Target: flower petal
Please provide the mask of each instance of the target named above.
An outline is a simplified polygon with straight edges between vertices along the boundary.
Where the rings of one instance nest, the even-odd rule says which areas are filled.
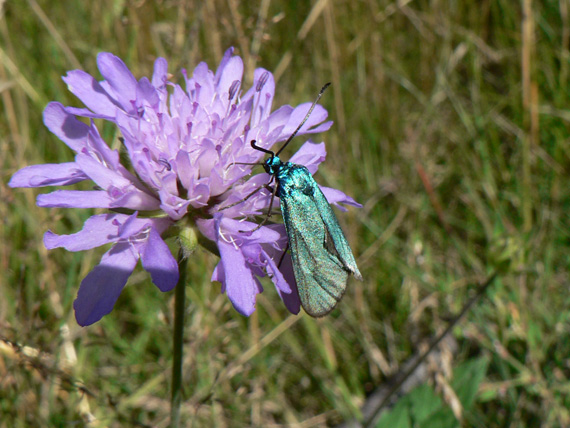
[[[118,243],[111,250],[104,254],[99,265],[94,268],[84,279],[81,284],[77,297],[73,304],[75,312],[76,319],[79,325],[84,326],[90,325],[98,321],[105,315],[111,312],[119,296],[134,268],[138,260],[138,255],[133,250],[132,246],[128,243]]]
[[[76,156],[76,162],[90,179],[98,186],[106,190],[113,186],[120,188],[130,185],[131,181],[112,170],[91,155],[81,153]]]
[[[299,131],[297,135],[302,135],[310,133],[317,133],[326,131],[332,126],[333,122],[331,121],[321,123],[327,118],[328,114],[327,110],[318,103],[307,120]],[[281,135],[281,140],[284,139],[289,138],[296,128],[301,124],[308,112],[312,104],[313,103],[304,103],[294,108],[287,123],[282,130]]]
[[[167,81],[167,63],[166,59],[162,58],[156,58],[154,65],[154,70],[151,82],[154,87],[158,89],[163,89]]]
[[[146,242],[143,246],[141,254],[141,261],[144,269],[150,273],[154,284],[163,292],[168,291],[174,288],[178,282],[179,276],[178,265],[170,250],[166,244],[155,229],[151,228]],[[180,285],[185,287],[185,284]]]
[[[103,119],[113,121],[114,117],[113,115],[117,112],[119,107],[113,107],[112,106],[113,110],[105,110],[105,113],[95,113],[90,110],[86,108],[82,108],[72,107],[67,106],[65,109],[67,113],[77,116],[94,119]]]
[[[266,264],[266,270],[278,290],[284,293],[289,294],[293,291],[290,286],[279,269],[276,262],[266,251],[262,249],[261,253]],[[282,255],[277,255],[279,261]]]
[[[223,283],[227,294],[235,309],[241,314],[247,316],[251,315],[255,309],[255,297],[261,290],[258,282],[253,276],[240,249],[231,244],[227,243],[222,239],[218,239],[218,247],[224,274]]]
[[[110,208],[113,201],[105,191],[83,191],[59,190],[51,193],[38,195],[37,200],[37,205],[41,207],[78,208]]]
[[[116,219],[118,220],[114,222],[118,227],[117,233],[120,239],[124,239],[125,240],[139,233],[144,229],[150,227],[146,223],[145,219],[137,219],[138,213],[137,211],[126,218]]]
[[[234,241],[238,246],[268,243],[275,243],[283,238],[281,225],[272,225],[264,226],[252,232],[249,231],[252,230],[257,229],[257,224],[245,221],[240,221],[233,219],[224,217],[220,219],[220,223],[223,222],[223,230],[218,225],[218,234],[222,233],[227,241]]]
[[[235,80],[241,80],[242,78],[244,68],[242,59],[238,56],[231,56],[234,48],[229,48],[226,52],[219,66],[215,76],[217,83],[217,90],[220,95],[224,95],[229,92],[230,87]],[[227,95],[225,98],[226,102],[229,102]]]
[[[303,144],[299,150],[290,158],[290,162],[298,164],[303,165],[308,168],[312,175],[318,170],[318,165],[326,159],[326,151],[324,142],[316,144],[309,140]]]
[[[97,64],[102,76],[106,79],[102,84],[102,88],[108,85],[112,91],[115,99],[123,108],[127,113],[133,109],[132,103],[136,98],[136,94],[137,82],[132,73],[121,59],[111,53],[105,52],[100,52],[97,57]]]
[[[349,196],[343,192],[339,190],[323,186],[319,186],[326,198],[329,204],[333,204],[338,207],[342,211],[347,211],[347,209],[339,204],[340,203],[357,207],[362,209],[362,205]]]
[[[76,161],[83,171],[99,186],[107,191],[109,197],[113,202],[108,206],[113,207],[121,207],[136,210],[152,210],[159,208],[159,201],[155,198],[147,193],[135,187],[130,177],[125,177],[122,169],[118,172],[111,169],[104,165],[98,160],[88,155],[78,154],[76,157]]]
[[[221,291],[223,293],[225,293],[225,273],[223,267],[223,263],[220,261],[215,267],[212,273],[211,280],[213,282],[219,282],[222,284]]]
[[[111,97],[99,82],[89,74],[81,70],[74,70],[67,73],[63,80],[67,85],[69,90],[75,95],[91,110],[97,114],[103,114],[110,118],[114,117],[114,113],[119,106]]]
[[[44,244],[47,249],[62,247],[69,251],[81,251],[94,248],[108,243],[115,242],[119,239],[118,233],[120,224],[128,220],[129,216],[122,214],[103,214],[99,215],[95,215],[86,220],[81,231],[73,234],[65,235],[57,235],[50,231],[46,232],[44,236]]]
[[[68,113],[63,105],[57,102],[51,102],[45,107],[43,114],[44,123],[50,131],[54,134],[73,150],[78,153],[86,146],[87,136],[89,132],[89,126],[78,120],[72,115]]]
[[[146,108],[145,103],[151,108],[147,111],[154,113],[154,109],[158,106],[159,99],[158,94],[155,88],[147,78],[143,77],[137,84],[136,97],[136,105],[141,108]]]
[[[297,286],[293,271],[291,255],[286,253],[279,267],[279,271],[282,273],[283,279],[288,284],[291,289],[291,293],[286,293],[276,285],[277,291],[288,310],[294,314],[298,314],[300,310],[300,300]]]
[[[262,289],[259,283],[252,273],[242,249],[233,240],[235,236],[225,236],[221,229],[223,220],[225,229],[227,220],[233,227],[235,221],[225,218],[219,213],[214,216],[214,224],[216,237],[216,241],[220,254],[220,259],[223,269],[218,272],[218,276],[223,273],[222,287],[226,292],[232,303],[238,312],[244,315],[249,316],[255,309],[255,297]]]
[[[21,169],[13,175],[8,184],[11,187],[41,187],[46,186],[69,185],[85,180],[87,177],[81,170],[75,162],[69,162],[67,163],[33,165]]]

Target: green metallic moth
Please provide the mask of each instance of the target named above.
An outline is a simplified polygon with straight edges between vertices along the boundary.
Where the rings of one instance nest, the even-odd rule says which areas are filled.
[[[344,294],[349,274],[362,281],[362,276],[357,266],[354,256],[334,213],[326,198],[307,168],[301,165],[281,161],[279,155],[305,123],[324,91],[330,84],[325,84],[302,122],[277,153],[257,146],[255,140],[251,141],[252,148],[271,155],[263,163],[264,170],[272,177],[270,183],[275,180],[268,217],[276,194],[279,198],[291,254],[294,272],[302,307],[310,316],[321,317],[333,310]]]

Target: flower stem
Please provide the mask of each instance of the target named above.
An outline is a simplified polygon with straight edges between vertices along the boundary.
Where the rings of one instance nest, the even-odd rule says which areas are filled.
[[[181,393],[182,381],[183,340],[185,303],[185,294],[186,272],[187,262],[184,257],[182,249],[181,248],[178,255],[179,275],[179,281],[175,288],[174,328],[173,333],[173,350],[172,373],[171,402],[171,419],[170,428],[180,428],[180,410],[182,399]]]

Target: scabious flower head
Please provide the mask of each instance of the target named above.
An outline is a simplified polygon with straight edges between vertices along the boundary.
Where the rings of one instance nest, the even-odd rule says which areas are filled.
[[[215,74],[202,62],[195,68],[190,78],[183,70],[186,90],[168,80],[166,59],[156,59],[153,77],[137,80],[121,60],[110,53],[100,53],[96,62],[103,78],[100,82],[82,70],[70,71],[64,79],[70,89],[87,108],[66,107],[56,102],[49,103],[44,112],[44,124],[76,153],[74,162],[28,166],[16,172],[9,183],[11,187],[67,186],[89,179],[95,184],[95,190],[57,190],[37,197],[39,207],[90,208],[108,209],[109,213],[93,215],[86,221],[81,231],[70,235],[58,235],[50,231],[45,233],[44,242],[47,249],[62,247],[70,251],[80,251],[112,243],[99,264],[82,280],[74,306],[76,318],[80,325],[90,325],[110,312],[138,261],[151,276],[152,282],[162,291],[171,290],[178,282],[178,264],[162,237],[173,228],[189,225],[217,245],[220,260],[213,273],[212,280],[219,281],[238,312],[248,316],[254,311],[256,294],[262,291],[258,277],[270,276],[287,308],[293,313],[298,313],[300,305],[289,254],[285,256],[279,266],[287,240],[283,224],[267,225],[250,234],[241,231],[256,228],[248,219],[266,212],[271,198],[267,191],[261,191],[239,204],[219,210],[243,199],[255,189],[270,181],[266,173],[251,176],[252,166],[242,164],[261,162],[263,154],[250,146],[250,140],[267,149],[290,136],[308,111],[310,102],[294,108],[286,104],[271,113],[275,85],[272,73],[260,68],[254,71],[254,83],[245,93],[242,87],[243,61],[228,48]],[[96,117],[112,122],[118,127],[130,165],[123,165],[117,151],[110,148],[102,138],[93,121]],[[290,161],[307,166],[313,174],[326,155],[324,145],[306,142]],[[328,112],[318,105],[298,135],[326,131],[333,122],[324,122]],[[329,202],[359,205],[339,190],[322,188]],[[78,116],[89,120],[79,121]]]

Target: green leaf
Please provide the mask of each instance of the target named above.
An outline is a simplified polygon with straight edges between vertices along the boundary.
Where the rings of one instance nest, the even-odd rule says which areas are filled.
[[[451,384],[452,387],[456,393],[464,409],[470,408],[473,404],[480,384],[484,378],[487,371],[488,362],[488,358],[479,358],[474,360],[470,360],[460,365],[454,369],[454,375]]]
[[[410,403],[408,397],[405,397],[398,401],[396,405],[392,410],[384,412],[379,420],[376,425],[376,428],[412,428],[410,413]]]
[[[417,387],[410,392],[408,396],[411,403],[412,419],[422,426],[423,426],[422,422],[429,418],[429,416],[442,407],[442,400],[433,390],[428,384],[424,384]]]

